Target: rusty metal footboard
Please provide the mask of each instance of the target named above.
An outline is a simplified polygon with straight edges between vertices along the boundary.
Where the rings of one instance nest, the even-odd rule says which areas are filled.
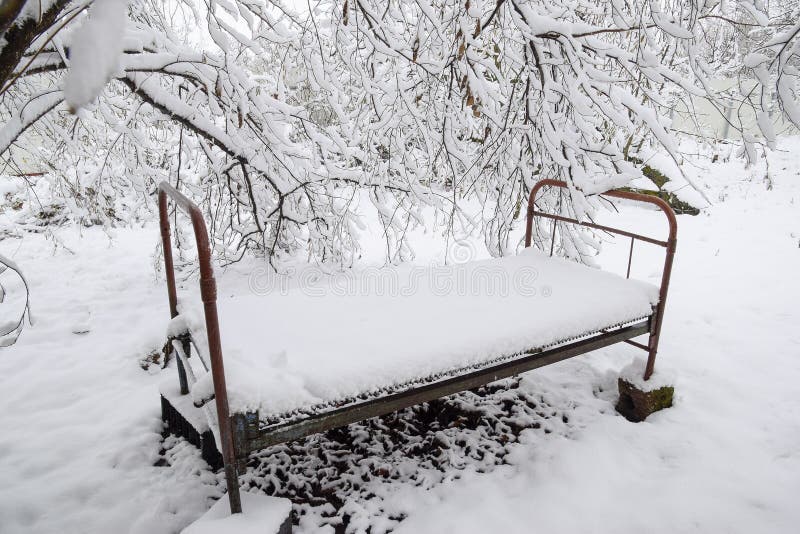
[[[211,252],[208,234],[201,210],[190,200],[166,182],[161,182],[158,187],[159,215],[171,318],[177,317],[177,292],[173,261],[168,208],[168,198],[190,218],[195,236],[200,270],[200,281],[201,297],[203,302],[209,354],[214,388],[219,430],[228,494],[232,513],[241,513],[241,505],[232,431],[221,346],[218,314],[216,305],[217,291],[211,260]],[[188,384],[185,370],[179,357],[178,362],[181,390],[182,394],[188,394]]]
[[[533,231],[533,217],[543,217],[559,222],[564,222],[629,237],[631,241],[626,274],[629,278],[633,252],[634,241],[638,240],[666,248],[659,294],[659,300],[650,319],[649,336],[647,346],[631,340],[624,341],[649,353],[643,379],[648,380],[653,372],[659,341],[672,267],[677,241],[677,222],[674,210],[662,199],[655,196],[623,190],[613,190],[600,194],[604,196],[618,198],[655,205],[665,214],[669,225],[668,239],[663,240],[607,226],[579,220],[571,217],[536,210],[536,194],[545,187],[569,188],[565,182],[551,179],[536,182],[530,193],[527,213],[525,247],[531,246]],[[551,237],[550,255],[552,255],[555,241],[555,230]]]

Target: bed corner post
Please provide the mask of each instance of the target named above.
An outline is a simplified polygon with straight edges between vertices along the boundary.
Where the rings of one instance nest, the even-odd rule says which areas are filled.
[[[204,311],[210,360],[222,453],[231,513],[241,513],[242,510],[233,437],[233,420],[230,415],[220,337],[218,313],[216,305],[217,291],[211,260],[211,250],[207,228],[200,208],[189,199],[168,183],[164,181],[159,184],[159,214],[169,295],[171,317],[177,316],[177,293],[174,274],[167,206],[167,197],[171,198],[181,210],[190,217],[195,236],[200,270],[200,288]],[[186,375],[179,359],[179,374],[181,378],[182,393],[188,393],[188,384],[185,392],[183,391]]]
[[[167,193],[160,189],[158,198],[159,204],[159,219],[162,242],[162,247],[167,285],[170,311],[170,317],[174,318],[178,315],[177,306],[177,295],[171,241],[171,234],[167,206]],[[189,393],[189,389],[187,377],[181,358],[176,358],[179,380],[180,391],[181,395],[185,395]],[[172,346],[168,339],[167,345],[168,350],[172,351]]]
[[[658,347],[671,274],[677,242],[677,222],[675,214],[671,207],[664,200],[658,199],[662,201],[656,203],[666,215],[669,223],[669,235],[665,248],[665,257],[659,294],[659,299],[651,323],[651,328],[648,340],[648,357],[643,379],[648,381],[653,373]]]
[[[533,224],[533,217],[536,215],[535,204],[536,197],[539,190],[546,186],[564,186],[563,182],[550,179],[544,179],[546,180],[541,180],[534,184],[529,194],[526,215],[527,216],[526,223],[525,246],[526,248],[531,246],[532,242]]]
[[[201,297],[203,302],[216,405],[228,495],[232,514],[242,512],[237,466],[233,438],[233,420],[230,415],[221,345],[218,313],[216,304],[217,290],[211,262],[211,252],[207,234],[201,212],[195,207],[191,212],[191,218],[196,231],[197,246],[200,263],[200,281]]]

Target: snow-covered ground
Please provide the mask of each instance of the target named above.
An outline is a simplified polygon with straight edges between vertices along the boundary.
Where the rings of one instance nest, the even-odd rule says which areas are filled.
[[[764,178],[765,164],[746,171],[737,161],[715,163],[699,159],[686,170],[705,190],[713,204],[696,217],[679,217],[679,243],[657,367],[677,374],[676,405],[636,425],[614,412],[616,374],[640,352],[619,345],[527,374],[521,387],[564,418],[552,418],[547,431],[525,430],[506,449],[504,462],[487,470],[477,462],[425,484],[383,483],[381,508],[360,500],[358,493],[348,505],[354,519],[374,520],[373,533],[388,528],[407,533],[536,532],[796,532],[800,521],[797,497],[800,493],[800,284],[800,138],[785,142],[769,158],[770,185]],[[31,234],[0,242],[0,251],[23,267],[32,287],[34,326],[26,329],[14,346],[0,350],[0,532],[135,532],[176,533],[202,514],[223,491],[222,476],[210,472],[192,446],[171,437],[162,443],[157,385],[176,371],[142,370],[141,359],[161,346],[167,319],[166,291],[161,274],[155,273],[158,230],[152,222],[140,228],[114,230],[112,240],[98,228],[55,230],[56,239]],[[221,296],[243,292],[256,264],[248,262],[220,274]],[[659,273],[655,255],[643,250],[634,256],[634,273],[647,280]],[[658,233],[664,223],[656,212],[626,208],[635,225]],[[299,532],[332,531],[319,512],[304,505]],[[625,249],[611,247],[603,262],[624,269]]]

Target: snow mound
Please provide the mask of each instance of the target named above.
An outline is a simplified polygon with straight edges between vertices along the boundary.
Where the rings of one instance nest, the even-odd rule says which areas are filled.
[[[217,501],[203,516],[183,530],[181,534],[277,534],[280,528],[291,513],[291,503],[288,499],[265,496],[242,492],[241,497],[243,513],[230,515],[229,502],[226,496]]]
[[[643,377],[646,364],[645,360],[641,358],[636,358],[620,371],[620,378],[631,384],[641,391],[653,391],[665,387],[674,387],[676,384],[677,374],[670,368],[665,369],[664,363],[657,365],[655,371],[646,382]]]

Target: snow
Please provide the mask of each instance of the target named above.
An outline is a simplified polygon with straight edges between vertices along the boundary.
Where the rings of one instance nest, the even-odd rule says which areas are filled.
[[[412,269],[373,269],[352,276],[345,274],[295,288],[283,296],[279,290],[221,299],[218,304],[231,412],[259,411],[263,419],[318,405],[334,405],[363,394],[399,388],[411,382],[479,366],[532,349],[542,348],[649,316],[657,299],[657,287],[527,249],[515,256],[451,265]],[[214,393],[211,373],[203,375],[192,390],[196,403],[209,398]],[[194,340],[206,340],[200,311],[189,311]],[[310,271],[297,274],[301,282],[322,273]],[[179,309],[184,314],[189,306],[185,301]]]
[[[0,153],[5,152],[14,141],[38,119],[61,103],[63,97],[60,91],[48,90],[31,98],[29,104],[23,108],[15,110],[13,114],[0,129]]]
[[[170,377],[159,385],[159,391],[160,395],[167,399],[175,410],[196,430],[201,434],[210,428],[209,421],[209,417],[199,408],[195,407],[189,395],[181,395],[179,383]]]
[[[17,24],[21,24],[26,20],[31,18],[37,20],[41,18],[42,14],[49,10],[55,2],[57,0],[39,0],[35,1],[29,1],[25,2],[15,22]]]
[[[271,497],[242,492],[241,496],[242,506],[242,513],[231,515],[227,498],[220,499],[198,520],[182,531],[182,534],[221,534],[225,533],[248,534],[277,534],[279,529],[291,511],[291,502],[287,499]]]
[[[128,0],[95,0],[90,7],[88,16],[80,27],[76,29],[70,42],[69,72],[64,83],[64,98],[71,109],[76,110],[86,105],[99,95],[105,85],[109,81],[119,65],[126,25]]]
[[[151,255],[158,240],[155,225],[145,229],[120,231],[113,242],[101,229],[59,231],[59,240],[29,233],[21,240],[5,239],[0,245],[27,273],[37,310],[37,322],[23,331],[15,345],[2,349],[0,356],[0,386],[3,392],[0,402],[0,472],[6,482],[0,490],[0,530],[4,533],[31,532],[176,532],[207,510],[209,499],[221,496],[216,475],[202,471],[198,450],[184,442],[168,448],[173,470],[155,467],[161,445],[158,394],[158,378],[141,370],[138,360],[163,345],[163,325],[168,316],[164,286],[153,277]],[[88,305],[98,326],[84,335],[72,334],[74,316]]]
[[[688,532],[795,533],[800,516],[795,497],[800,493],[800,402],[796,390],[800,379],[800,284],[800,169],[797,161],[800,139],[778,140],[777,151],[769,155],[769,184],[762,157],[747,171],[739,161],[696,159],[685,169],[713,202],[697,217],[679,216],[679,241],[656,372],[676,374],[675,406],[634,425],[614,412],[617,376],[641,351],[621,344],[523,375],[524,388],[547,400],[554,413],[569,415],[569,424],[553,418],[548,432],[525,429],[502,463],[483,473],[468,465],[455,477],[451,471],[423,485],[384,482],[379,503],[353,495],[346,503],[357,524],[393,525],[395,533],[551,532],[678,533]],[[162,371],[140,369],[140,359],[163,346],[168,310],[164,278],[152,274],[159,229],[152,222],[143,227],[116,230],[113,242],[101,229],[53,229],[53,234],[30,234],[0,242],[0,251],[20,265],[31,285],[38,321],[24,330],[15,345],[0,350],[0,532],[177,533],[201,516],[225,493],[221,475],[210,473],[196,449],[183,441],[160,436],[159,383],[176,379],[174,363]],[[252,262],[218,272],[221,298],[247,292],[247,280],[258,264]],[[636,245],[632,275],[657,283],[660,252]],[[657,212],[625,207],[622,215],[604,214],[601,223],[629,216],[640,230],[663,231],[663,219]],[[306,505],[294,507],[305,512],[296,533],[333,532],[321,519],[328,512]],[[82,336],[71,333],[75,313],[85,305],[91,310],[93,329]],[[624,269],[628,244],[609,245],[603,265]],[[195,291],[196,279],[182,283],[182,295]],[[434,253],[418,247],[418,262],[425,263]],[[259,465],[264,471],[277,459],[264,457]],[[311,471],[330,465],[317,458]],[[395,345],[414,341],[405,332]],[[409,459],[403,469],[419,469]],[[231,337],[223,325],[223,344]],[[377,451],[372,462],[384,460]]]
[[[679,377],[675,369],[669,369],[664,370],[659,367],[650,377],[646,382],[643,377],[646,363],[646,359],[638,358],[622,369],[619,374],[620,378],[633,385],[641,391],[653,391],[665,387],[675,387]]]

